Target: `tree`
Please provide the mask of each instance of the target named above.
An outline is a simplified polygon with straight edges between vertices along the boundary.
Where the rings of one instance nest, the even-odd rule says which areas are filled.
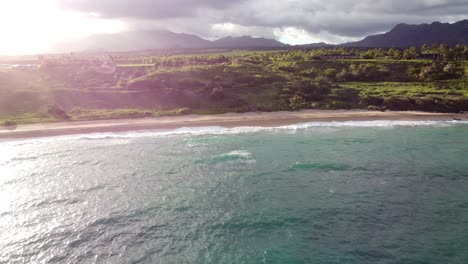
[[[298,110],[304,107],[305,103],[305,101],[303,97],[299,95],[295,94],[297,95],[292,96],[289,100],[289,104],[290,108],[294,110]]]
[[[409,49],[404,50],[403,54],[403,58],[406,60],[411,60],[417,58],[418,54],[419,54],[417,48],[413,47],[407,48]]]
[[[373,53],[369,50],[368,51],[361,53],[361,57],[364,59],[373,59],[375,58]]]
[[[429,54],[431,53],[431,49],[427,44],[423,44],[425,45],[422,45],[421,49],[421,53],[424,54]]]
[[[448,63],[443,69],[444,72],[451,74],[455,74],[457,69],[456,65],[452,63]]]
[[[344,67],[341,72],[336,75],[337,80],[341,81],[345,81],[349,80],[349,79],[351,75]]]
[[[407,69],[406,73],[408,77],[414,78],[418,78],[420,73],[420,70],[417,68],[413,66],[411,66]]]
[[[337,74],[337,70],[334,68],[329,68],[325,70],[324,69],[323,75],[328,78],[333,80],[334,79],[335,79]]]
[[[454,53],[454,59],[457,60],[462,60],[464,59],[464,55],[465,47],[466,46],[462,45],[459,44],[455,46]]]
[[[445,60],[449,60],[451,56],[450,48],[449,48],[447,44],[440,44],[438,48],[438,52],[444,61]]]
[[[388,54],[387,52],[389,58],[395,60],[400,60],[401,58],[401,52],[398,50],[391,48],[392,49],[388,50]]]

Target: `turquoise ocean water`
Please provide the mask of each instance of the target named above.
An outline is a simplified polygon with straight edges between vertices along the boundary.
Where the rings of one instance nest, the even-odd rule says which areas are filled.
[[[376,121],[372,122],[309,123],[277,128],[238,128],[228,129],[213,127],[119,134],[94,134],[29,140],[0,143],[0,263],[305,263],[468,263],[468,124],[456,122],[407,122]]]

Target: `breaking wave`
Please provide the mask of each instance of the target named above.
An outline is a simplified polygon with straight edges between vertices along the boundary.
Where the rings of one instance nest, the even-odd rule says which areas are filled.
[[[346,121],[340,122],[336,121],[330,122],[308,122],[276,127],[262,127],[250,126],[229,128],[218,126],[194,127],[184,127],[176,129],[166,130],[158,130],[136,131],[112,133],[97,133],[73,135],[49,137],[50,138],[39,138],[35,139],[21,140],[22,144],[28,141],[32,142],[62,139],[70,140],[71,139],[92,140],[109,139],[126,139],[146,137],[171,136],[174,135],[228,135],[253,133],[266,131],[279,132],[292,132],[318,128],[332,128],[336,129],[343,128],[384,128],[407,127],[443,127],[464,125],[468,125],[468,121],[400,121],[378,120],[376,121]],[[5,142],[7,144],[12,142]]]

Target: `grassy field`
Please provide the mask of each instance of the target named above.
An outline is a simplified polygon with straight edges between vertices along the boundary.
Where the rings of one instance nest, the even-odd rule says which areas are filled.
[[[17,124],[24,124],[41,123],[54,122],[61,121],[58,119],[50,116],[44,113],[27,113],[12,115],[3,115],[0,119],[0,125],[5,123],[8,122],[13,122]]]
[[[432,96],[445,97],[464,97],[468,98],[467,80],[459,80],[455,81],[424,82],[354,82],[340,83],[339,85],[344,88],[358,90],[360,95],[365,96],[387,97],[392,96],[415,97],[428,97]]]
[[[83,109],[77,108],[67,112],[70,118],[62,119],[51,116],[46,113],[29,113],[0,117],[0,124],[11,121],[15,122],[17,124],[27,124],[51,122],[68,121],[82,121],[97,120],[120,119],[154,117],[171,116],[178,116],[192,113],[191,109],[184,108],[167,110],[143,109]],[[199,111],[198,114],[203,114],[203,111]]]

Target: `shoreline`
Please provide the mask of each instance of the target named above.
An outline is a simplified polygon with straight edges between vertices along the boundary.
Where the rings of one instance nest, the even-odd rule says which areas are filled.
[[[193,115],[149,118],[102,120],[62,122],[22,125],[18,125],[15,129],[0,127],[0,141],[15,139],[21,139],[81,134],[116,132],[124,132],[148,130],[158,130],[175,129],[185,127],[196,127],[217,126],[229,128],[250,126],[253,127],[269,127],[282,126],[308,122],[322,122],[369,121],[383,120],[396,121],[444,121],[461,120],[468,121],[468,113],[459,114],[449,113],[436,113],[409,111],[390,111],[384,112],[357,110],[303,110],[294,112],[264,112],[232,113],[216,115]]]

